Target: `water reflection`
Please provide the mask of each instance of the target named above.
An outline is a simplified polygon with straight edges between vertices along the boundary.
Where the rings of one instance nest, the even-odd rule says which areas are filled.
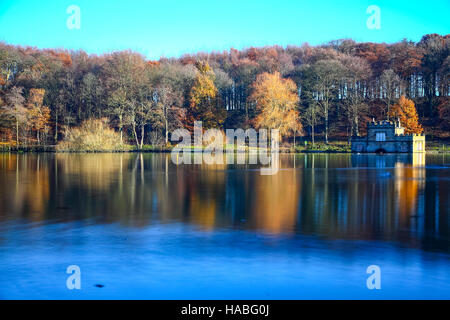
[[[77,220],[91,218],[98,222],[116,221],[133,226],[146,226],[156,221],[165,223],[178,222],[189,223],[205,230],[214,230],[220,228],[246,229],[273,234],[293,235],[299,233],[330,238],[375,239],[398,241],[411,247],[448,251],[450,205],[448,195],[450,176],[448,155],[338,155],[322,154],[280,155],[279,173],[270,177],[261,175],[256,165],[215,164],[211,165],[176,165],[171,162],[169,154],[0,154],[0,219],[4,221],[18,219],[49,222]]]

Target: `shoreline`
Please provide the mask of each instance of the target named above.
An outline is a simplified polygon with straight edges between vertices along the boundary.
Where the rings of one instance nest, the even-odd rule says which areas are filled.
[[[49,153],[60,154],[84,154],[107,153],[151,153],[168,154],[172,152],[172,149],[160,148],[162,149],[130,150],[109,150],[87,151],[79,150],[81,151],[59,151],[52,148],[33,148],[29,149],[22,149],[16,150],[12,149],[8,150],[0,150],[0,154],[12,153],[17,154]],[[360,155],[368,154],[377,155],[377,153],[367,153],[353,152],[345,150],[301,150],[297,151],[293,150],[279,150],[279,154],[362,154]],[[422,154],[450,154],[450,150],[427,150]],[[233,150],[233,154],[248,154],[252,152],[247,150],[241,151]],[[402,152],[395,153],[383,153],[386,154],[418,154],[420,153]],[[204,150],[189,150],[188,153],[200,153]],[[228,150],[224,150],[222,154],[227,154]]]
[[[5,144],[0,145],[0,153],[171,153],[176,145],[161,146],[145,145],[140,149],[133,145],[125,145],[122,148],[114,150],[58,150],[57,145],[39,145],[22,146],[18,148]],[[327,144],[318,141],[314,146],[312,144],[304,145],[298,145],[294,147],[284,146],[279,146],[278,153],[283,154],[362,154],[376,154],[374,153],[368,153],[352,152],[349,144],[343,141],[334,141]],[[247,154],[260,151],[271,152],[269,148],[249,147],[245,145],[244,149],[239,149],[231,145],[227,145],[221,150],[225,154],[230,153],[239,154],[243,153]],[[450,154],[450,146],[444,144],[430,143],[426,148],[424,153],[429,154]],[[201,147],[191,146],[180,150],[180,152],[196,153],[205,151],[205,146]],[[389,152],[386,154],[415,154],[410,152]]]

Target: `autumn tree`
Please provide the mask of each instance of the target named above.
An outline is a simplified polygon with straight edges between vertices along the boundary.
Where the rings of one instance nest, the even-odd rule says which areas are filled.
[[[420,79],[423,78],[419,74],[419,70],[423,56],[423,50],[417,47],[415,42],[404,40],[390,46],[391,56],[391,68],[406,84],[405,89],[407,94],[411,97],[418,97],[420,94]]]
[[[139,149],[147,140],[169,141],[169,132],[181,125],[190,127],[196,119],[203,121],[206,127],[249,127],[260,113],[254,100],[249,99],[258,74],[279,72],[281,77],[292,79],[297,85],[303,124],[309,128],[313,139],[319,133],[327,142],[329,136],[340,137],[344,132],[356,134],[365,118],[384,117],[390,114],[390,109],[402,94],[414,101],[418,113],[427,117],[427,123],[438,136],[444,137],[450,124],[448,102],[450,91],[450,35],[427,34],[418,42],[404,40],[394,43],[362,43],[347,39],[333,41],[319,46],[304,45],[283,47],[271,46],[239,50],[233,49],[217,52],[201,52],[176,58],[161,58],[157,61],[150,61],[141,55],[130,51],[115,52],[103,55],[90,55],[81,50],[71,51],[43,49],[10,45],[0,42],[0,98],[2,111],[0,129],[7,139],[24,142],[31,132],[38,133],[29,120],[17,125],[10,100],[13,87],[23,87],[23,96],[28,96],[33,88],[45,89],[43,104],[51,110],[51,123],[38,134],[51,130],[55,141],[63,138],[69,127],[79,125],[87,119],[108,117],[123,138],[129,136]],[[365,65],[363,74],[349,65]],[[147,75],[147,66],[151,66],[151,76]]]
[[[43,102],[45,91],[44,89],[31,89],[29,94],[28,103],[27,102],[28,109],[29,121],[32,128],[36,133],[37,143],[40,144],[41,138],[42,133],[46,133],[47,131],[50,120],[50,109],[46,106],[43,105]]]
[[[195,81],[190,93],[190,107],[188,115],[189,126],[193,126],[193,120],[202,121],[203,128],[207,129],[212,128],[220,128],[224,119],[224,112],[217,107],[214,101],[217,95],[217,89],[214,83],[215,75],[208,63],[204,61],[200,61],[196,63],[198,71]]]
[[[390,117],[396,119],[400,119],[401,122],[405,129],[405,134],[413,134],[411,133],[420,134],[424,131],[418,120],[418,115],[413,101],[409,99],[408,100],[405,96],[401,96],[397,103],[392,106],[390,112]]]
[[[16,147],[19,147],[20,143],[19,134],[19,127],[24,124],[27,120],[27,110],[24,105],[25,99],[22,94],[23,88],[14,86],[5,96],[6,103],[3,109],[4,113],[13,120],[15,128],[16,138]]]
[[[450,56],[449,54],[443,63],[440,67],[438,71],[439,84],[439,88],[440,96],[450,96]]]
[[[439,71],[446,59],[450,54],[450,37],[438,35],[439,34],[428,34],[424,36],[418,44],[418,47],[422,49],[424,53],[421,65],[421,71],[423,75],[425,96],[427,99],[428,107],[431,114],[433,114],[435,105],[437,101],[437,93],[439,89]],[[447,85],[447,87],[445,91],[449,90]]]
[[[439,116],[445,128],[450,129],[450,99],[448,96],[447,98],[443,98],[438,106]]]
[[[21,63],[20,58],[20,54],[10,46],[5,46],[4,48],[0,47],[0,86],[8,87],[14,79],[17,73],[21,69],[20,65]]]
[[[257,112],[258,113],[254,121],[255,127],[257,128],[278,129],[282,136],[291,132],[295,133],[301,131],[301,126],[299,122],[299,115],[297,109],[299,98],[297,92],[297,87],[291,79],[282,79],[280,73],[276,72],[272,74],[268,73],[264,73],[258,76],[253,86],[253,91],[249,99],[256,104]]]

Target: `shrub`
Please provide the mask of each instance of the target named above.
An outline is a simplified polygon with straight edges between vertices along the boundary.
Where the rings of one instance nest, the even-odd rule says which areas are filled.
[[[11,148],[13,144],[14,146],[14,142],[8,143],[10,142],[0,142],[0,152],[7,152],[11,151]]]
[[[107,123],[107,119],[91,119],[83,122],[80,127],[69,129],[66,133],[66,137],[57,147],[57,151],[88,152],[125,151],[125,147],[121,142],[120,134],[110,128]]]

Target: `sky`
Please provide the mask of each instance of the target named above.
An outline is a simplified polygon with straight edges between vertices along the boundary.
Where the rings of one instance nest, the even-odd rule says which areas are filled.
[[[450,0],[346,0],[212,0],[159,0],[121,0],[0,0],[0,41],[11,44],[44,48],[82,49],[89,53],[100,54],[113,51],[129,49],[140,52],[150,59],[162,57],[177,57],[183,54],[201,51],[220,51],[232,48],[240,49],[253,46],[276,45],[300,45],[306,42],[312,45],[323,44],[331,40],[351,38],[357,41],[366,41],[391,43],[404,39],[418,41],[426,33],[450,34]],[[375,4],[380,10],[380,29],[368,28],[367,22],[374,12],[367,13],[367,8]],[[68,28],[67,21],[73,22],[73,12],[66,13],[71,4],[80,8],[80,28]]]

